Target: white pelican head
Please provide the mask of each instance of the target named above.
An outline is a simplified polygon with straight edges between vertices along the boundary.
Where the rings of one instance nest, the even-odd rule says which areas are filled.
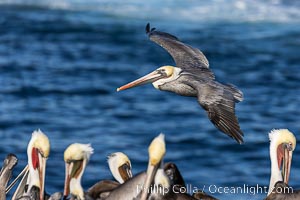
[[[159,86],[172,81],[178,78],[179,76],[179,74],[182,70],[180,68],[172,66],[162,66],[154,71],[136,80],[129,83],[118,88],[117,87],[117,91],[119,91],[142,85],[149,83],[152,83],[155,88],[159,90]]]
[[[128,156],[121,152],[115,152],[117,153],[113,153],[108,156],[108,164],[111,172],[115,179],[121,184],[128,180],[128,179],[132,178],[131,165],[131,163],[128,157]]]

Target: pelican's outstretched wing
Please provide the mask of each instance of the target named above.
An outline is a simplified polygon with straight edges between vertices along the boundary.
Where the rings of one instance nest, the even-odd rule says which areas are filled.
[[[204,82],[200,80],[195,80],[195,79],[186,83],[197,90],[198,94],[198,101],[201,106],[205,109],[211,122],[220,130],[229,136],[233,138],[239,143],[243,143],[243,133],[240,128],[238,120],[235,114],[235,103],[243,100],[243,95],[241,91],[236,88],[232,85],[223,85],[217,82],[213,81]]]
[[[156,31],[155,28],[150,29],[150,24],[148,23],[146,27],[146,32],[149,36],[150,40],[156,43],[165,49],[173,58],[176,64],[176,66],[182,69],[187,71],[191,71],[192,70],[197,72],[206,73],[208,77],[213,79],[214,78],[214,74],[209,69],[209,63],[207,59],[203,53],[198,49],[192,47],[183,43],[176,37],[168,33],[164,32]]]

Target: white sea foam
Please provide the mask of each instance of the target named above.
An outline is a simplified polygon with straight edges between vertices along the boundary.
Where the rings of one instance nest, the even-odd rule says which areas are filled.
[[[47,8],[52,9],[79,10],[91,10],[118,17],[126,17],[144,19],[171,19],[195,22],[212,21],[240,21],[253,22],[257,21],[278,22],[300,22],[300,2],[289,0],[212,0],[206,1],[190,0],[186,1],[160,0],[143,1],[137,0],[129,0],[125,1],[121,0],[90,0],[86,1],[82,0],[43,0],[39,1],[31,0],[0,0],[0,4],[24,6],[30,6]]]

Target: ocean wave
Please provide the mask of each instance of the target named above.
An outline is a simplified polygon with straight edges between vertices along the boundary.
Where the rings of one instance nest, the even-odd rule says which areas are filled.
[[[24,7],[30,7],[48,9],[56,9],[82,11],[93,11],[100,12],[107,15],[117,17],[127,17],[141,19],[155,19],[178,20],[194,22],[220,21],[247,22],[265,21],[268,22],[300,22],[300,2],[289,0],[268,0],[264,1],[260,0],[219,0],[199,1],[195,0],[183,1],[178,1],[168,0],[164,1],[156,0],[148,1],[130,0],[126,1],[118,0],[91,0],[87,1],[75,0],[44,0],[40,1],[28,0],[0,0],[0,5],[6,5]]]

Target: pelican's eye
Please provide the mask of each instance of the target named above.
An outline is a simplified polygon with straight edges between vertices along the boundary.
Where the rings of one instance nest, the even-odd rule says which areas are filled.
[[[163,68],[161,68],[157,70],[159,73],[165,76],[168,76],[165,69]]]
[[[38,149],[39,154],[43,157],[45,158],[46,157],[42,149]]]
[[[293,143],[289,142],[285,142],[287,143],[282,143],[282,150],[285,149],[289,151],[293,151],[294,147],[293,149]]]
[[[159,68],[159,72],[163,74],[167,77],[168,77],[172,76],[174,71],[174,67],[170,66],[166,66]]]
[[[293,144],[290,142],[285,144],[285,148],[289,151],[292,151],[293,149]]]

